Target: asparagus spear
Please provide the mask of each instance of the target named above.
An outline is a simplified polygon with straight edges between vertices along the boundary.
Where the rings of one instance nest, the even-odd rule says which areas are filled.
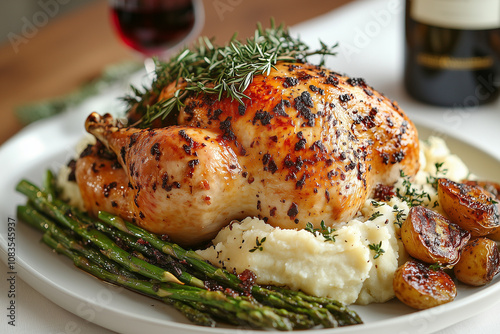
[[[108,261],[102,254],[88,247],[83,246],[73,237],[60,228],[51,220],[37,211],[30,204],[25,206],[18,206],[17,213],[18,218],[39,230],[43,232],[49,232],[52,238],[57,240],[61,245],[70,250],[75,251],[90,259],[103,267],[107,270],[118,274],[121,272],[121,268],[113,262]]]
[[[307,302],[314,303],[320,306],[325,308],[335,316],[339,323],[339,326],[343,326],[362,323],[362,321],[358,314],[355,311],[351,310],[342,303],[332,299],[328,298],[319,297],[308,295],[300,291],[295,291],[274,286],[269,289],[281,292],[285,295],[289,296],[293,296],[301,299]]]
[[[149,253],[153,251],[145,245],[137,241],[137,239],[130,235],[119,230],[110,228],[97,220],[92,220],[86,215],[79,212],[73,207],[58,199],[56,195],[56,188],[54,176],[51,170],[47,170],[43,183],[44,187],[43,191],[49,195],[48,199],[52,202],[59,208],[71,213],[82,222],[95,226],[99,230],[107,234],[117,243],[123,243],[136,251]],[[193,276],[188,274],[181,264],[175,261],[169,256],[154,254],[148,254],[150,259],[156,257],[156,261],[161,261],[161,267],[171,272],[175,273],[176,277],[182,282],[203,288],[206,286],[203,281]]]
[[[51,170],[47,169],[43,184],[44,190],[52,199],[56,199],[56,188],[54,176]]]
[[[237,276],[226,271],[220,268],[216,268],[208,263],[199,255],[195,251],[185,249],[176,244],[162,240],[155,235],[133,224],[123,220],[119,217],[103,211],[99,212],[99,219],[108,224],[126,233],[128,233],[149,242],[154,247],[171,256],[181,261],[184,261],[199,271],[211,278],[226,284],[231,288],[237,290],[241,290],[241,281]]]
[[[50,216],[85,239],[91,241],[100,249],[102,254],[127,268],[133,272],[139,272],[143,275],[161,282],[171,282],[182,283],[171,273],[152,265],[145,261],[133,256],[119,247],[109,238],[106,235],[87,224],[80,223],[70,212],[64,212],[58,209],[58,207],[51,202],[48,195],[40,190],[39,188],[25,180],[23,180],[17,184],[16,190],[26,195],[34,207]]]
[[[137,240],[138,239],[131,235],[110,227],[95,219],[92,223],[98,230],[102,231],[111,237],[115,242],[119,242],[141,254],[145,254],[146,261],[172,272],[181,282],[202,288],[206,288],[204,281],[190,274],[183,265],[176,261],[170,256],[160,253],[151,247],[146,243]]]
[[[157,291],[152,287],[150,283],[143,281],[134,280],[130,278],[120,276],[110,272],[107,272],[86,259],[78,255],[54,239],[50,232],[45,232],[42,238],[43,242],[60,254],[64,255],[71,259],[76,266],[103,280],[124,286],[130,289],[159,299],[168,304],[172,305],[183,314],[192,322],[199,325],[213,327],[215,326],[215,321],[208,314],[208,312],[200,311],[195,307],[189,305],[183,302],[174,300],[159,296]]]
[[[17,211],[19,219],[44,232],[42,239],[45,243],[58,252],[72,259],[76,256],[73,251],[80,253],[88,259],[95,262],[103,268],[111,273],[131,278],[135,278],[135,274],[119,268],[117,264],[110,261],[99,253],[82,246],[77,241],[55,225],[55,223],[29,206],[19,206]],[[165,298],[164,301],[172,305],[188,318],[193,323],[204,326],[215,326],[215,321],[206,312],[197,310],[204,304],[194,303],[196,307],[191,306],[179,301],[169,300]],[[135,291],[148,294],[151,291],[146,291],[139,289],[135,289]],[[58,240],[55,239],[53,233],[55,233]],[[104,279],[103,276],[98,278]]]

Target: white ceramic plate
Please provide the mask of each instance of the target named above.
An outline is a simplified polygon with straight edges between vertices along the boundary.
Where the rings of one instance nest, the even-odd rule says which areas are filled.
[[[16,227],[16,270],[19,276],[39,292],[57,304],[84,319],[120,333],[234,333],[235,328],[206,328],[191,325],[173,309],[154,300],[102,282],[79,270],[66,258],[55,254],[40,242],[40,233],[20,223]],[[0,148],[0,160],[2,164],[2,172],[0,176],[0,210],[2,222],[0,229],[1,260],[6,261],[7,237],[7,221],[9,217],[16,219],[16,206],[25,202],[25,198],[14,191],[15,185],[23,177],[39,184],[46,169],[50,167],[55,170],[72,156],[73,147],[83,134],[83,121],[91,105],[82,106],[82,111],[73,111],[28,127]],[[375,305],[353,307],[360,315],[366,324],[336,329],[311,330],[310,333],[428,333],[444,328],[474,315],[492,306],[497,302],[500,289],[500,279],[496,279],[492,284],[481,288],[471,288],[460,285],[457,299],[451,303],[425,311],[417,312],[396,301]],[[447,142],[452,151],[462,157],[474,173],[490,180],[499,181],[497,172],[500,168],[500,162],[464,142],[448,137]],[[432,132],[424,127],[420,127],[421,138],[425,138]],[[254,333],[254,331],[236,329],[239,333]],[[96,101],[102,111],[103,101]]]

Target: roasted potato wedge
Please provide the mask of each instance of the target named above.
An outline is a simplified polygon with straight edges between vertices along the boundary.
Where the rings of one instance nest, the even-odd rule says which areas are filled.
[[[500,184],[495,182],[489,181],[480,181],[464,180],[463,183],[473,186],[478,186],[482,188],[496,197],[497,201],[500,201]],[[494,232],[490,234],[487,235],[489,239],[495,240],[496,241],[500,241],[500,228]]]
[[[478,186],[482,188],[493,195],[498,199],[500,200],[500,184],[495,182],[489,181],[464,180],[462,183],[473,186]]]
[[[416,309],[425,309],[429,308],[453,301],[456,296],[456,287],[454,282],[451,277],[442,270],[432,270],[426,265],[411,259],[401,266],[396,270],[393,282],[393,286],[396,297],[405,304]]]
[[[460,281],[466,284],[476,286],[481,286],[490,282],[500,269],[500,254],[495,241],[485,237],[480,237],[472,240],[464,247],[459,262],[455,265],[454,270],[455,277]]]
[[[452,222],[457,224],[470,232],[472,236],[484,236],[495,232],[500,229],[499,208],[499,204],[492,194],[477,186],[472,186],[468,184],[458,183],[452,181],[441,177],[438,181],[438,189],[439,203]]]
[[[413,257],[424,262],[431,264],[437,263],[441,265],[453,265],[460,259],[460,252],[470,239],[470,233],[449,221],[446,217],[430,209],[421,206],[411,207],[407,218],[401,228],[401,239],[408,253]]]

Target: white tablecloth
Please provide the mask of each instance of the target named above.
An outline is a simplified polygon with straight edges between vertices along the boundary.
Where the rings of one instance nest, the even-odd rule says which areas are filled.
[[[412,119],[441,133],[461,138],[500,159],[500,109],[498,103],[484,107],[459,110],[443,109],[426,106],[411,100],[402,89],[403,43],[403,16],[404,2],[399,0],[369,0],[355,2],[323,16],[293,27],[292,31],[301,35],[304,40],[312,44],[317,43],[318,38],[328,43],[340,42],[339,54],[327,63],[328,67],[353,76],[365,78],[368,83],[397,101]],[[0,281],[0,305],[2,318],[0,324],[0,333],[79,334],[106,334],[111,332],[106,329],[85,321],[51,302],[18,278],[16,284],[16,327],[9,326],[7,317],[8,297],[7,267],[1,262],[0,271],[4,277]],[[500,302],[487,311],[457,323],[436,333],[442,334],[475,333],[498,333],[500,328]],[[422,326],[413,333],[428,333],[427,326]]]

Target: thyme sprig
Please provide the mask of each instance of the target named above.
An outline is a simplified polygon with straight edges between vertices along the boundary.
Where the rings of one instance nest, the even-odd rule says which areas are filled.
[[[264,29],[259,23],[253,37],[243,42],[236,39],[235,34],[226,46],[217,46],[213,44],[213,40],[203,36],[193,48],[183,50],[166,62],[156,61],[156,77],[152,84],[151,89],[144,88],[132,88],[132,94],[124,98],[130,108],[135,107],[135,112],[142,117],[133,125],[139,127],[148,127],[157,119],[165,120],[172,112],[177,113],[188,97],[202,93],[216,95],[219,100],[226,96],[243,104],[243,100],[249,97],[243,93],[253,80],[254,76],[260,74],[268,74],[280,61],[306,63],[310,56],[317,55],[321,56],[319,65],[323,65],[326,56],[337,54],[333,51],[337,45],[329,46],[320,41],[321,48],[311,51],[308,46],[298,38],[292,37],[282,23],[277,28],[272,20],[271,27]],[[172,96],[162,100],[158,99],[162,89],[172,83],[178,83]]]
[[[431,269],[433,271],[437,271],[445,267],[443,265],[438,263],[434,263],[434,264],[429,265],[429,269]]]
[[[431,201],[430,194],[422,190],[420,191],[413,187],[411,182],[409,176],[405,175],[404,171],[402,169],[400,172],[400,176],[403,180],[402,185],[402,189],[396,187],[396,196],[407,203],[410,208],[414,206],[423,205],[425,201]]]
[[[378,258],[385,253],[385,250],[381,248],[382,246],[382,241],[380,241],[377,245],[376,243],[370,244],[368,245],[370,250],[374,251],[375,255],[374,254],[373,259],[377,259]]]
[[[379,217],[383,216],[383,215],[380,211],[376,211],[367,219],[371,221],[372,221],[378,218]]]
[[[385,203],[376,201],[377,200],[372,200],[371,203],[372,206],[376,208],[380,207],[384,205],[385,205]]]
[[[395,224],[399,226],[401,228],[403,224],[407,217],[407,214],[406,214],[404,209],[399,209],[397,205],[394,205],[393,207],[393,211],[391,212],[395,213],[395,217],[396,219],[394,223]]]
[[[252,253],[258,250],[261,251],[263,251],[263,246],[262,246],[265,241],[266,241],[266,237],[263,237],[260,241],[258,237],[256,237],[256,246],[253,247],[255,248],[250,249],[249,252],[253,252]]]
[[[326,243],[327,241],[336,242],[335,237],[339,235],[333,234],[336,230],[330,227],[331,226],[326,226],[324,221],[322,220],[320,224],[320,228],[314,228],[314,227],[312,223],[307,223],[305,229],[307,231],[313,234],[315,236],[317,231],[318,232],[322,235]]]
[[[430,176],[426,178],[427,183],[430,184],[436,191],[438,188],[438,186],[439,174],[443,175],[443,176],[447,174],[448,170],[449,169],[443,168],[444,162],[437,162],[435,163],[436,173],[435,171],[435,176]]]

